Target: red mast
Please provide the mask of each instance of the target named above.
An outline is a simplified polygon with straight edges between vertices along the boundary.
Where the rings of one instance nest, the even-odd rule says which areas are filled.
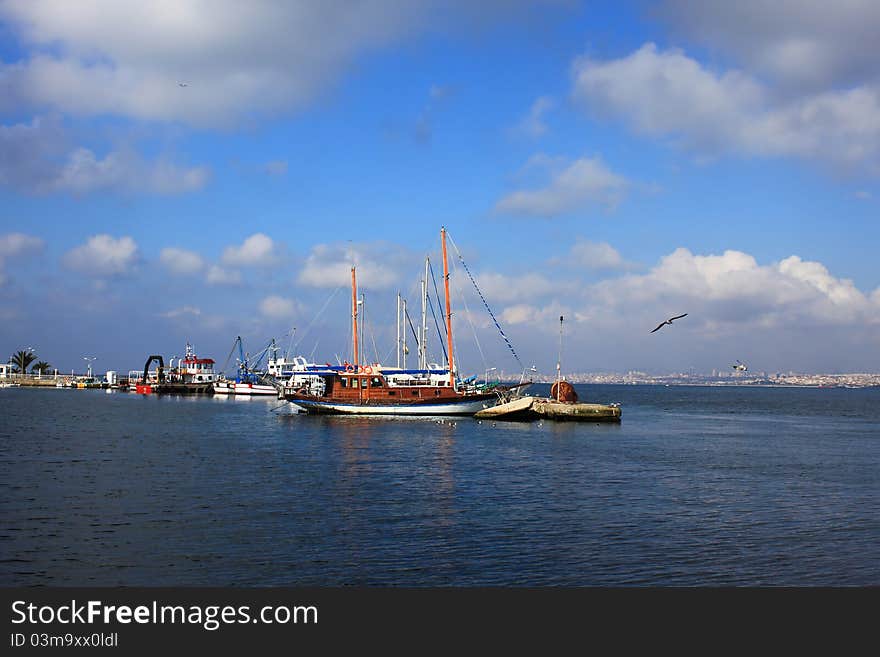
[[[455,390],[454,371],[453,340],[452,334],[451,314],[451,308],[449,288],[449,275],[447,258],[446,235],[445,227],[441,227],[441,233],[442,253],[444,278],[447,334],[449,361],[449,368],[450,386]]]
[[[357,291],[355,267],[352,265],[351,271],[352,301],[353,340],[353,364],[355,372],[357,372],[359,368],[358,337],[357,316]]]

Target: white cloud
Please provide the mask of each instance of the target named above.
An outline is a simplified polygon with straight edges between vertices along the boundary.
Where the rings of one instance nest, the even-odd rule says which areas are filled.
[[[559,315],[565,315],[563,369],[568,372],[646,368],[656,371],[683,371],[692,365],[706,372],[714,367],[724,369],[737,358],[747,361],[753,370],[848,368],[852,371],[872,371],[880,365],[877,336],[880,325],[880,288],[863,292],[850,280],[833,274],[824,264],[794,256],[762,264],[749,254],[731,249],[720,254],[696,254],[682,247],[667,255],[645,273],[620,275],[591,284],[576,276],[567,275],[561,280],[548,271],[547,285],[516,296],[508,294],[490,304],[500,308],[497,316],[526,361],[555,358],[559,333]],[[662,319],[687,312],[689,316],[655,334],[649,333]],[[508,277],[509,288],[517,289],[516,277]]]
[[[493,272],[485,272],[477,275],[476,279],[479,286],[490,305],[496,302],[504,303],[516,300],[532,299],[546,295],[559,290],[563,287],[560,283],[549,279],[543,274],[532,272],[516,275],[509,275]]]
[[[532,105],[528,113],[516,126],[515,132],[531,137],[536,138],[543,136],[548,130],[547,126],[544,119],[544,115],[555,107],[556,103],[553,99],[547,96],[541,96],[536,99]]]
[[[410,37],[426,28],[434,29],[510,13],[509,2],[474,10],[466,2],[439,3],[434,0],[380,0],[279,3],[266,1],[243,3],[232,0],[191,0],[147,5],[131,0],[99,0],[75,5],[42,0],[10,0],[0,5],[0,16],[31,50],[29,57],[0,69],[0,86],[8,104],[48,107],[73,114],[88,115],[114,114],[150,121],[179,121],[201,125],[230,125],[234,120],[301,108],[335,83],[349,65],[367,53]]]
[[[630,184],[626,179],[608,169],[599,156],[592,158],[581,158],[567,165],[560,171],[551,172],[551,178],[543,187],[536,189],[515,191],[503,197],[496,203],[495,211],[505,213],[549,217],[577,211],[591,204],[599,204],[611,209],[618,204]],[[533,158],[526,167],[550,161],[544,157]]]
[[[68,268],[96,278],[119,277],[130,273],[140,260],[139,251],[137,245],[133,239],[127,236],[115,238],[107,234],[99,234],[89,238],[85,244],[74,248],[65,255],[63,261]]]
[[[668,0],[661,11],[679,32],[715,50],[732,55],[750,68],[774,79],[776,83],[795,89],[812,90],[846,87],[880,75],[880,62],[877,57],[876,46],[877,35],[880,31],[880,5],[872,0],[845,0],[833,3],[816,0],[739,0],[735,3],[724,0]]]
[[[204,259],[197,253],[184,249],[173,247],[162,248],[160,255],[160,261],[161,265],[173,273],[181,275],[195,274],[204,270],[205,266]]]
[[[183,306],[183,307],[172,310],[161,314],[162,317],[170,319],[176,319],[190,317],[198,317],[202,315],[200,308],[191,306]]]
[[[358,286],[373,289],[384,289],[402,286],[405,282],[418,278],[417,259],[415,254],[398,245],[381,242],[355,244],[351,243],[319,244],[312,248],[298,277],[299,283],[312,287],[334,287],[349,285],[351,280],[351,266],[356,265]]]
[[[213,265],[209,267],[206,276],[206,282],[211,285],[231,285],[233,286],[242,284],[242,278],[241,273],[237,270],[226,267],[222,267],[218,265]]]
[[[563,259],[554,259],[553,263],[574,267],[598,270],[616,270],[631,269],[633,265],[625,261],[617,250],[609,244],[604,242],[591,242],[582,238],[578,238],[571,248],[567,257]]]
[[[260,313],[267,317],[280,319],[293,316],[298,310],[299,304],[294,300],[276,295],[272,295],[265,298],[260,302],[259,307]]]
[[[823,325],[852,325],[863,322],[880,323],[880,305],[855,287],[851,280],[833,277],[824,265],[792,256],[770,265],[759,265],[752,255],[730,249],[721,255],[694,255],[688,249],[680,248],[665,257],[647,274],[626,276],[592,285],[585,293],[597,305],[607,309],[622,307],[641,316],[647,313],[657,317],[679,309],[690,312],[692,324],[697,322],[710,329],[741,330],[743,323],[764,327],[794,326],[803,323]]]
[[[245,239],[241,246],[230,246],[225,249],[221,260],[223,264],[234,266],[270,266],[275,263],[278,257],[277,248],[272,239],[263,233],[257,233]]]
[[[170,195],[195,191],[204,187],[210,176],[207,167],[183,167],[161,158],[149,162],[132,150],[117,150],[100,157],[88,148],[81,147],[70,150],[69,139],[58,119],[37,117],[29,124],[0,125],[0,185],[6,185],[18,191],[37,194],[63,192],[79,194],[101,191],[113,191],[127,193],[150,193]]]
[[[800,97],[777,98],[757,79],[739,71],[716,74],[678,50],[659,51],[654,44],[649,43],[625,58],[603,62],[581,57],[574,64],[574,97],[582,105],[600,114],[621,118],[637,132],[652,136],[669,137],[700,156],[715,156],[725,153],[765,156],[795,156],[826,163],[842,169],[880,174],[880,86],[867,84],[839,91],[823,91]]]
[[[209,177],[209,170],[204,167],[184,168],[167,161],[146,162],[133,152],[112,152],[100,159],[90,149],[78,148],[70,154],[67,161],[60,171],[54,185],[57,190],[84,193],[109,189],[131,192],[146,192],[167,195],[171,195],[195,191],[204,187]]]
[[[0,236],[0,262],[3,259],[31,255],[41,253],[45,248],[45,242],[40,238],[20,233],[8,233]]]
[[[514,325],[533,322],[537,318],[539,311],[536,307],[528,304],[518,304],[504,308],[501,314],[501,319],[505,324]]]

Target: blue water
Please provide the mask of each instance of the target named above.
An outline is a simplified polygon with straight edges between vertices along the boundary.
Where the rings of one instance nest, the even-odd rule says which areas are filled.
[[[149,397],[101,391],[8,389],[0,391],[0,585],[613,585],[880,585],[880,389],[824,389],[619,386],[580,386],[582,400],[623,403],[623,421],[619,425],[542,423],[369,419],[292,415],[276,401],[199,397]]]

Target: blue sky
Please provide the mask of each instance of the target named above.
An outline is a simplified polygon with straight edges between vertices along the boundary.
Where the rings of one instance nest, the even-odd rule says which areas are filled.
[[[880,69],[873,40],[880,26],[877,3],[788,1],[618,3],[532,2],[482,3],[376,0],[357,3],[181,2],[171,5],[0,1],[0,350],[29,347],[61,370],[81,369],[84,355],[97,356],[97,369],[135,370],[150,353],[179,354],[186,340],[222,363],[237,334],[253,352],[274,337],[296,349],[321,361],[349,355],[345,273],[354,261],[367,299],[369,328],[378,360],[394,360],[394,303],[399,288],[417,308],[419,271],[425,254],[437,255],[439,226],[445,225],[525,363],[548,372],[555,368],[559,314],[566,315],[564,368],[570,371],[668,371],[724,369],[738,358],[757,371],[877,371],[880,367],[880,276],[875,253],[880,240]],[[457,344],[465,370],[518,369],[460,269],[453,272]],[[649,335],[661,319],[686,311],[686,320]]]

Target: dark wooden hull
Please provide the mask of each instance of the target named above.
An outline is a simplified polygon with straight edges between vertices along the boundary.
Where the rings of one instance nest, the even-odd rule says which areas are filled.
[[[482,409],[492,406],[497,400],[497,395],[491,394],[457,395],[453,397],[414,400],[384,399],[353,400],[288,393],[283,397],[308,413],[323,414],[428,416],[443,415],[451,415],[470,416]]]

